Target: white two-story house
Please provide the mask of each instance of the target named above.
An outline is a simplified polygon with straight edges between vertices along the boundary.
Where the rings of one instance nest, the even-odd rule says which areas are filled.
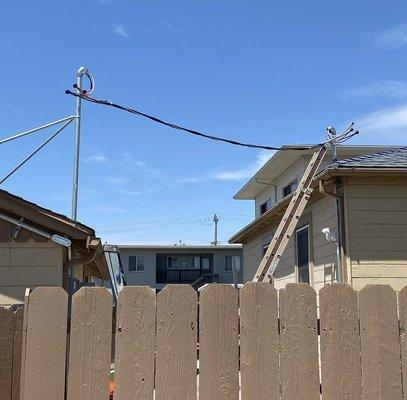
[[[338,146],[338,161],[333,164],[332,149],[328,150],[320,170],[313,183],[314,189],[309,202],[286,249],[274,275],[274,284],[278,289],[290,282],[307,282],[317,290],[325,284],[336,281],[349,282],[357,291],[368,283],[389,283],[397,290],[407,284],[407,148],[368,146]],[[235,195],[234,199],[254,201],[255,220],[243,228],[230,239],[230,243],[243,243],[244,282],[252,280],[263,256],[312,155],[313,150],[299,151],[277,151],[269,160]]]

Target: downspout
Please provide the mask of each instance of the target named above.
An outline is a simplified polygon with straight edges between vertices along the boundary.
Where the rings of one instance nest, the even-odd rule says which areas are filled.
[[[319,181],[319,191],[325,195],[329,196],[334,198],[335,202],[336,231],[336,238],[335,242],[336,248],[336,264],[337,265],[336,272],[336,278],[339,283],[343,282],[342,259],[342,250],[341,252],[342,244],[342,212],[341,214],[343,197],[339,193],[339,187],[338,182],[335,176],[333,183],[333,193],[326,191],[322,180]]]
[[[343,275],[342,254],[341,250],[342,246],[342,216],[341,212],[342,208],[341,201],[342,203],[342,197],[339,197],[338,177],[334,177],[334,185],[333,189],[336,196],[335,201],[336,226],[337,234],[336,247],[337,269],[337,279],[338,283],[343,282]]]

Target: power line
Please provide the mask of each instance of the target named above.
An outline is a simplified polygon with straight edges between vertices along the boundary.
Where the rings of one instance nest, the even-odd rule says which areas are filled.
[[[268,150],[306,150],[315,149],[323,145],[323,143],[315,145],[307,146],[276,147],[242,142],[217,136],[207,134],[172,123],[163,120],[159,118],[145,113],[132,108],[120,105],[107,100],[98,99],[91,96],[87,91],[83,91],[80,93],[75,93],[67,89],[64,93],[80,98],[89,102],[114,108],[134,114],[148,119],[152,121],[169,127],[174,129],[179,130],[208,139],[222,142],[237,146]]]

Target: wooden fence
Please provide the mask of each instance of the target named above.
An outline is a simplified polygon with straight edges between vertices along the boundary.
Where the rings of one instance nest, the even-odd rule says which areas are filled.
[[[22,350],[23,320],[23,310],[21,307],[16,309],[13,307],[10,308],[0,307],[0,400],[20,400],[20,394],[21,358]]]
[[[188,285],[169,285],[157,295],[148,287],[125,287],[121,293],[118,305],[115,338],[115,400],[196,400],[199,392],[199,400],[318,400],[403,400],[403,387],[407,393],[407,345],[405,333],[407,324],[407,287],[398,294],[387,285],[368,286],[357,294],[346,284],[327,285],[319,293],[319,308],[314,290],[306,284],[290,284],[278,293],[269,283],[248,283],[238,294],[231,285],[208,285],[199,295]],[[30,294],[26,311],[21,384],[22,400],[107,400],[111,361],[112,297],[104,288],[82,288],[73,298],[70,329],[67,322],[67,295],[61,288],[39,288]],[[9,329],[0,329],[2,335],[10,336]],[[2,363],[1,376],[3,380],[5,369]],[[1,392],[1,399],[10,399]]]

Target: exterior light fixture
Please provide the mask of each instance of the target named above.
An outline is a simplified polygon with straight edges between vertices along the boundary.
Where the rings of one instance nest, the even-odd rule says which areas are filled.
[[[51,238],[52,241],[65,247],[70,247],[71,245],[71,241],[67,238],[57,235],[52,235]]]

